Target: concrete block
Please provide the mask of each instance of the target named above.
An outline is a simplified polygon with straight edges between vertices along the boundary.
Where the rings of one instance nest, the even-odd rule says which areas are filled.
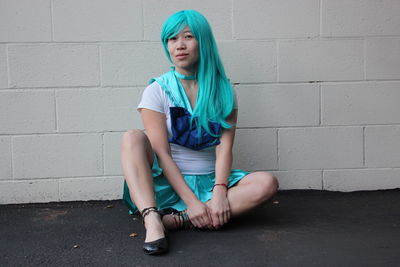
[[[160,43],[133,43],[135,44],[112,45],[102,45],[101,49],[102,65],[102,86],[122,86],[143,85],[147,85],[151,78],[159,76],[165,72],[169,71],[172,65],[169,61],[164,51],[164,49]]]
[[[212,29],[216,39],[232,39],[232,5],[230,0],[222,0],[218,1],[208,0],[199,1],[193,0],[171,0],[167,1],[161,0],[147,0],[143,2],[144,26],[144,34],[145,40],[155,40],[159,42],[162,25],[169,16],[178,11],[186,9],[193,9],[198,11],[206,17]]]
[[[8,86],[8,75],[7,56],[7,49],[6,45],[0,45],[0,89],[3,88],[7,88]]]
[[[0,180],[11,180],[12,178],[12,156],[11,141],[11,137],[4,136],[0,136]],[[0,191],[1,193],[1,188]]]
[[[10,0],[2,0],[0,3],[0,42],[24,42],[47,41],[51,41],[51,0],[37,0],[33,1],[27,0],[20,0],[16,1]]]
[[[366,146],[365,153],[365,163],[367,167],[400,167],[400,125],[394,126],[376,126],[366,127],[365,132],[365,142]],[[400,175],[398,178],[400,179]]]
[[[122,198],[123,186],[123,177],[88,177],[86,178],[70,178],[60,179],[60,201],[77,201],[100,200],[113,200]]]
[[[373,0],[354,0],[350,1],[346,0],[321,0],[322,31],[321,29],[322,35],[331,37],[336,36],[353,36],[400,35],[400,26],[400,1],[392,0],[383,0],[379,1]]]
[[[47,180],[42,180],[20,181],[0,181],[0,204],[10,204],[31,203],[48,202],[59,201],[58,181],[51,179]]]
[[[234,37],[238,39],[251,39],[282,38],[311,37],[319,35],[319,24],[320,15],[319,0],[309,0],[299,1],[295,0],[283,1],[275,0],[269,1],[259,0],[247,1],[233,0],[233,7]]]
[[[13,138],[13,158],[14,178],[23,179],[61,177],[67,177],[90,176],[103,175],[102,138],[100,134],[73,134],[69,135],[49,135],[27,136],[19,136]]]
[[[104,136],[104,162],[105,160],[104,167],[104,171],[106,175],[123,175],[121,164],[121,147],[122,137],[123,133],[105,133]]]
[[[306,41],[281,41],[279,44],[278,64],[279,68],[279,81],[324,81],[347,80],[364,80],[364,69],[363,40],[308,40]]]
[[[276,84],[272,85],[256,85],[238,86],[237,94],[239,105],[238,127],[267,127],[290,126],[315,126],[319,125],[319,86],[314,84]]]
[[[129,1],[123,0],[116,0],[112,1],[102,0],[93,1],[87,0],[72,0],[66,1],[54,0],[53,5],[54,37],[55,41],[134,41],[143,39],[142,12],[141,0],[133,0]]]
[[[400,79],[400,38],[373,38],[366,40],[366,79]]]
[[[55,109],[54,90],[45,90],[25,91],[15,90],[11,91],[7,90],[8,91],[0,91],[0,134],[35,133],[42,133],[55,132],[56,128],[55,117]]]
[[[323,172],[324,189],[332,191],[347,191],[345,192],[364,190],[372,190],[391,189],[400,188],[400,169],[360,169],[356,170],[327,170]]]
[[[95,86],[99,85],[99,49],[97,45],[55,44],[55,45],[9,45],[9,52],[10,80],[10,87],[42,87],[65,86]]]
[[[313,189],[314,190],[322,190],[322,171],[318,170],[312,171],[273,171],[273,173],[277,178],[279,182],[279,189],[282,190],[300,189],[307,190]]]
[[[279,129],[278,133],[279,143],[279,170],[308,169],[342,168],[363,167],[363,131],[362,127],[352,127],[330,128],[307,128]]]
[[[369,83],[345,84],[323,84],[321,92],[322,98],[321,108],[322,112],[322,125],[339,125],[372,124],[377,124],[400,123],[400,106],[397,104],[400,97],[399,82],[367,82]]]
[[[251,171],[262,170],[272,170],[277,169],[277,135],[275,129],[237,129],[236,134],[235,143],[233,152],[234,154],[233,168],[237,168]]]
[[[58,128],[60,132],[74,132],[97,131],[110,131],[131,129],[142,125],[139,114],[136,108],[140,100],[141,90],[137,88],[130,88],[126,89],[103,89],[85,90],[81,89],[75,90],[61,90],[56,92],[58,123]]]
[[[273,42],[259,41],[238,41],[234,42],[219,42],[218,44],[220,53],[225,69],[227,75],[231,82],[236,83],[247,83],[275,82],[277,79],[277,69],[276,48],[276,44]]]

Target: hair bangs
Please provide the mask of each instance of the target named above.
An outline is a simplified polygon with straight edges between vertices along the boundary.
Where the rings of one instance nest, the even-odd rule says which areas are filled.
[[[168,58],[171,62],[172,63],[168,50],[168,40],[179,34],[184,28],[188,23],[187,18],[183,11],[176,13],[168,18],[165,22],[162,28],[161,35],[161,40]]]

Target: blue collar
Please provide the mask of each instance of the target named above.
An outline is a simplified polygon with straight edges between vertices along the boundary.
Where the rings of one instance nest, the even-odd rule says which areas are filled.
[[[195,76],[197,75],[187,76],[180,73],[175,70],[174,69],[174,73],[177,78],[185,80],[196,80],[197,77]]]
[[[157,81],[162,88],[164,90],[175,106],[179,107],[183,107],[187,109],[190,113],[193,113],[189,100],[179,78],[174,74],[177,73],[173,68],[172,70],[158,77],[151,79],[149,83],[152,83],[153,81]]]

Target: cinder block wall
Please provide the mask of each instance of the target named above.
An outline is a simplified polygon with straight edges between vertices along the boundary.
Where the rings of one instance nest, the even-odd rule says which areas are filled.
[[[279,178],[282,189],[315,189],[349,191],[397,188],[400,184],[400,0],[287,0],[253,1],[225,0],[218,1],[104,0],[0,0],[0,203],[18,203],[120,198],[123,178],[119,160],[120,138],[124,130],[143,127],[135,108],[149,79],[170,69],[158,38],[162,22],[173,12],[187,8],[197,9],[206,15],[213,27],[227,71],[238,92],[240,111],[235,151],[235,167],[253,170],[270,170]]]

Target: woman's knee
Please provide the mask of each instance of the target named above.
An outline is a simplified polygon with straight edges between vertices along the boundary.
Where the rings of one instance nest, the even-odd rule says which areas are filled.
[[[132,147],[145,144],[145,142],[148,142],[148,139],[145,133],[141,130],[136,129],[132,129],[125,132],[122,137],[122,147]]]
[[[257,194],[256,194],[259,201],[263,202],[267,200],[273,196],[277,192],[278,188],[279,187],[277,178],[271,173],[267,172],[257,172],[256,186]]]
[[[152,166],[154,158],[154,153],[150,142],[147,136],[143,130],[134,130],[129,130],[123,134],[122,138],[121,149],[121,159],[123,168],[126,168],[123,166],[129,166],[130,169],[134,166],[130,164],[133,164],[137,166],[143,166],[145,160]]]

